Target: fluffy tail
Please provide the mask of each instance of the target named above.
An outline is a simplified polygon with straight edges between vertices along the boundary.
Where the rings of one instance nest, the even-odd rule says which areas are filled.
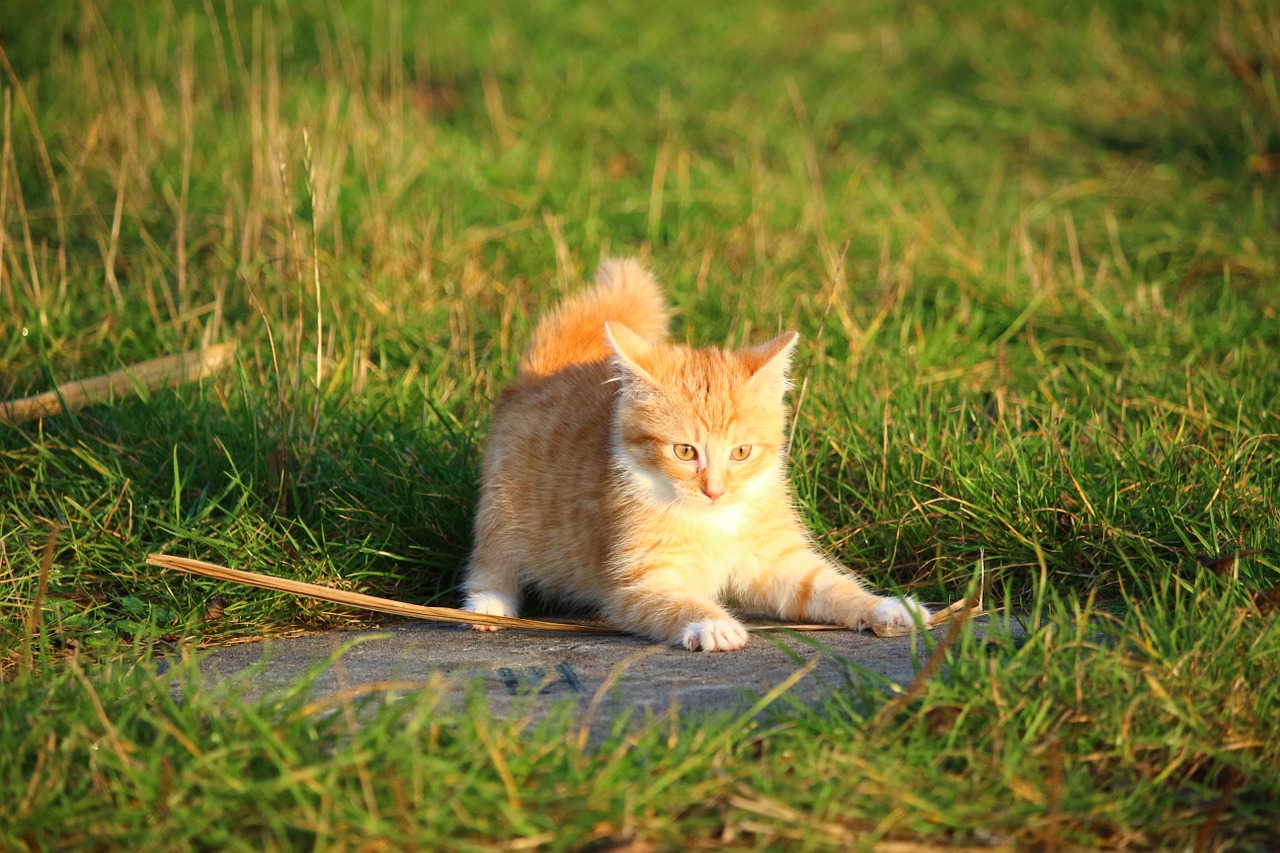
[[[624,325],[649,342],[665,339],[670,313],[662,294],[648,270],[637,259],[626,258],[605,260],[599,269],[594,286],[563,301],[555,310],[540,321],[521,360],[518,374],[523,378],[535,378],[548,375],[571,365],[603,360],[610,354],[604,335],[604,323],[615,322]]]

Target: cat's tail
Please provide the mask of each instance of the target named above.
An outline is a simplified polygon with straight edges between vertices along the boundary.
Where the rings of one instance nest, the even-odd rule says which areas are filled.
[[[621,323],[649,342],[665,339],[670,313],[660,289],[647,269],[636,258],[606,259],[598,271],[595,285],[587,291],[571,296],[540,321],[520,362],[519,373],[521,378],[530,379],[548,375],[569,366],[603,360],[610,355],[603,328],[606,322]]]

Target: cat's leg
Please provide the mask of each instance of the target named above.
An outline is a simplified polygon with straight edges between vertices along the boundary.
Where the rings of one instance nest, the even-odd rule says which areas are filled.
[[[521,597],[520,573],[514,561],[499,544],[495,537],[485,536],[482,525],[478,525],[477,543],[465,570],[465,577],[462,587],[465,594],[463,609],[480,614],[516,617],[518,613]],[[499,630],[496,626],[472,625],[472,629],[486,632]]]
[[[794,534],[777,543],[764,554],[756,570],[746,576],[735,579],[734,589],[744,606],[764,608],[776,613],[781,619],[840,625],[863,631],[876,623],[911,628],[929,617],[929,611],[910,597],[901,598],[877,595],[867,590],[861,581],[849,571],[820,553],[801,534]]]
[[[735,619],[707,593],[690,589],[687,580],[677,571],[643,567],[630,573],[634,579],[612,592],[604,606],[604,614],[610,622],[627,631],[694,651],[731,651],[744,648],[749,636],[745,627]]]

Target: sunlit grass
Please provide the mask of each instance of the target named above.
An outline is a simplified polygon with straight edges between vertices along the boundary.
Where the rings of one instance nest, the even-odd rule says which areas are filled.
[[[0,226],[0,399],[14,398],[205,343],[239,341],[238,363],[213,379],[0,428],[0,640],[5,744],[15,744],[0,799],[16,816],[5,845],[194,847],[225,823],[254,847],[487,844],[520,837],[563,849],[635,835],[668,844],[837,847],[912,837],[935,843],[1159,847],[1276,837],[1263,807],[1275,798],[1275,612],[1254,599],[1277,586],[1280,368],[1275,17],[1262,3],[918,4],[664,8],[626,4],[317,4],[293,0],[266,8],[217,3],[1,5]],[[160,701],[174,678],[128,662],[154,644],[342,624],[353,617],[328,605],[159,574],[142,562],[157,550],[425,603],[455,603],[490,401],[509,375],[535,317],[611,252],[646,255],[679,309],[674,335],[698,344],[757,340],[784,327],[800,329],[792,474],[799,505],[822,543],[875,583],[951,601],[983,560],[995,597],[1051,620],[1022,650],[953,649],[950,672],[900,715],[867,725],[877,699],[851,697],[709,746],[714,728],[664,727],[579,754],[566,733],[452,714],[402,730],[399,707],[357,732],[293,706],[248,706],[191,692],[183,705]],[[60,529],[33,633],[44,543]]]

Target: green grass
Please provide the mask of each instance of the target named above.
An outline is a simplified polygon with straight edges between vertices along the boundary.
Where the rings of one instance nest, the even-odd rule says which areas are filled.
[[[1260,594],[1280,584],[1280,186],[1280,24],[1265,3],[983,3],[737,4],[723,9],[619,3],[327,4],[297,0],[270,5],[176,2],[0,4],[5,70],[0,135],[0,400],[212,341],[239,340],[238,365],[215,379],[0,429],[0,733],[0,847],[264,847],[477,847],[525,837],[559,850],[633,836],[672,846],[840,848],[886,840],[1023,846],[1263,848],[1276,842],[1279,629]],[[950,649],[951,673],[906,707],[851,693],[816,711],[786,706],[768,724],[662,725],[583,752],[569,723],[535,729],[474,714],[428,714],[420,696],[355,730],[293,698],[250,705],[196,692],[177,705],[146,659],[155,643],[340,625],[352,617],[327,605],[156,573],[143,558],[160,550],[421,602],[455,603],[488,411],[540,311],[591,273],[602,253],[647,254],[679,310],[676,335],[698,344],[756,340],[784,326],[801,329],[793,476],[800,505],[821,541],[874,583],[950,601],[983,558],[998,597],[1051,618],[1022,650]],[[60,530],[36,627],[42,547]]]

